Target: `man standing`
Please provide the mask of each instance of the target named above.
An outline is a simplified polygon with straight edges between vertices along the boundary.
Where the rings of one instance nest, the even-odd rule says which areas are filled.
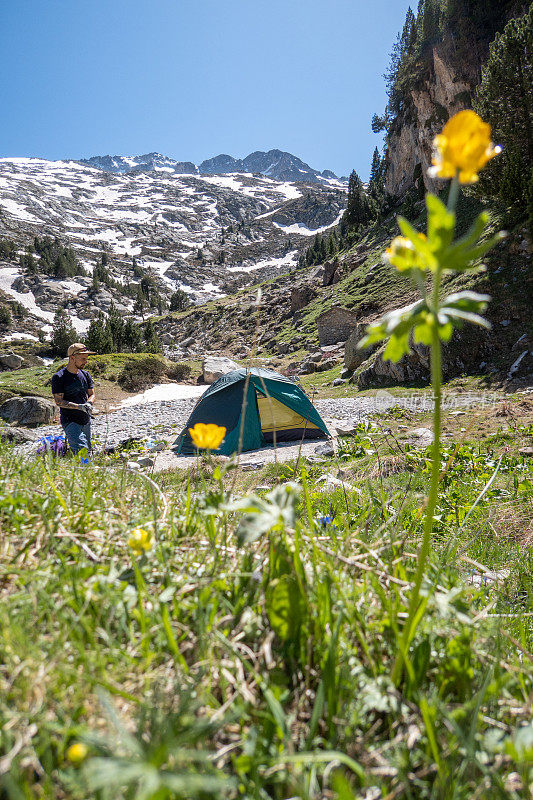
[[[92,406],[95,397],[92,376],[84,369],[89,354],[95,354],[82,343],[75,343],[68,347],[68,364],[53,375],[51,385],[53,396],[56,404],[60,409],[60,421],[69,445],[73,453],[78,453],[83,447],[91,452],[91,426]]]

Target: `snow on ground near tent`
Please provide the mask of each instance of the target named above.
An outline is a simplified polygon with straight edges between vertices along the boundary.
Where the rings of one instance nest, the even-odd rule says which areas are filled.
[[[207,386],[200,386],[184,384],[172,384],[157,384],[144,392],[127,398],[121,402],[118,408],[153,402],[164,401],[189,399],[199,397],[206,391]]]
[[[273,221],[274,226],[287,234],[298,234],[304,236],[314,236],[338,225],[345,211],[341,211],[335,220],[330,224],[314,229],[307,228],[303,223],[295,223],[289,226],[283,226]]]
[[[210,282],[203,284],[202,288],[201,286],[201,291],[212,293],[215,293],[223,295],[221,291],[220,287]]]
[[[228,267],[227,272],[251,272],[268,267],[275,268],[289,267],[293,265],[297,262],[298,252],[297,250],[292,250],[284,256],[279,258],[272,258],[266,259],[251,266],[245,267]]]

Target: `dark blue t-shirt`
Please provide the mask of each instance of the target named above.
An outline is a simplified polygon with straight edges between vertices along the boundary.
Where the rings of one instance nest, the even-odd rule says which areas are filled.
[[[68,371],[67,367],[63,367],[53,375],[51,383],[52,394],[63,393],[65,401],[79,403],[83,403],[87,402],[88,396],[88,392],[93,386],[93,382],[89,372],[81,369],[75,374]],[[78,410],[60,408],[60,419],[63,427],[72,422],[84,425],[90,422],[90,416],[85,412]]]

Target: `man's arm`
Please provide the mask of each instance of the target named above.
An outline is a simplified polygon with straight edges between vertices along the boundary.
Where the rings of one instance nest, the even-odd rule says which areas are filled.
[[[88,402],[92,404],[93,403],[94,403],[95,398],[95,394],[93,386],[88,389]]]
[[[54,393],[53,395],[56,405],[62,408],[75,410],[79,410],[80,404],[74,402],[66,401],[64,398],[64,393]]]

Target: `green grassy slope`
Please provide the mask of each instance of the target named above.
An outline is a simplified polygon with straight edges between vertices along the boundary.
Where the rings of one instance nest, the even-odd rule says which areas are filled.
[[[152,479],[126,471],[117,461],[104,457],[87,466],[74,460],[21,460],[8,445],[0,444],[0,474],[4,491],[0,506],[0,527],[5,534],[0,554],[0,761],[0,795],[9,799],[117,800],[209,797],[254,800],[384,797],[433,797],[526,799],[531,785],[531,740],[533,551],[528,540],[533,499],[533,460],[518,456],[518,448],[532,442],[533,426],[515,421],[532,413],[517,400],[511,406],[485,410],[477,420],[480,429],[459,434],[464,417],[449,417],[450,432],[465,439],[458,447],[446,443],[442,453],[445,470],[426,585],[430,598],[409,655],[413,672],[396,687],[390,680],[421,532],[421,510],[428,483],[427,452],[406,449],[402,426],[421,423],[406,412],[390,411],[374,429],[343,440],[336,460],[330,463],[269,465],[258,474],[236,472],[202,459],[194,473],[164,473]],[[134,529],[146,530],[148,550],[138,555],[128,543]],[[341,477],[344,485],[325,490],[323,473]]]

